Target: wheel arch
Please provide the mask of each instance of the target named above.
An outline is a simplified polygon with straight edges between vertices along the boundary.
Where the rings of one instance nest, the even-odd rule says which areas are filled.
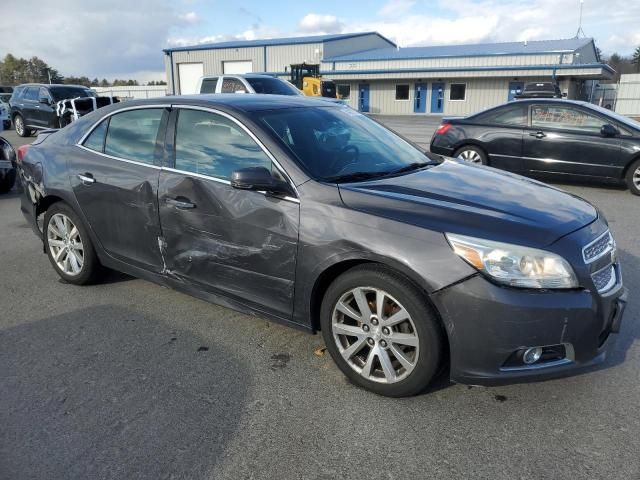
[[[640,152],[630,159],[630,160],[624,168],[623,171],[622,175],[622,179],[623,181],[626,177],[630,169],[636,162],[640,161]]]

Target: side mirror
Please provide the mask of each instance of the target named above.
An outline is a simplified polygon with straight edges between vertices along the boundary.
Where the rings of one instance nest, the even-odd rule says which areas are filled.
[[[614,126],[610,124],[604,124],[601,128],[600,132],[603,137],[613,137],[619,134],[618,129]]]
[[[49,104],[51,103],[48,97],[40,97],[39,99],[39,103],[47,105],[51,105]]]
[[[290,189],[287,183],[274,178],[269,170],[264,167],[249,167],[234,171],[231,176],[231,186],[236,189],[264,191],[271,193],[275,193],[290,194]]]

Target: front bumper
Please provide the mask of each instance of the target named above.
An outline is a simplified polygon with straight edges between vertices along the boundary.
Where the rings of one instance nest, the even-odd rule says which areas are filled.
[[[479,274],[438,292],[432,297],[444,321],[449,338],[452,382],[479,385],[494,385],[544,380],[574,374],[604,361],[611,341],[610,334],[618,332],[626,303],[626,291],[621,284],[603,296],[593,294],[587,290],[559,291],[533,291],[497,286]],[[515,352],[528,347],[543,347],[563,344],[566,348],[566,357],[560,361],[514,366],[508,361]]]

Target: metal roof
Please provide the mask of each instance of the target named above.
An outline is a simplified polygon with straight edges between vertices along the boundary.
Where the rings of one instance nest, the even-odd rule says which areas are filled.
[[[386,48],[370,50],[324,59],[322,62],[386,60],[435,58],[442,57],[468,57],[494,55],[517,55],[572,52],[594,41],[590,38],[572,38],[570,39],[548,40],[521,42],[490,43],[478,44],[411,47],[397,49],[393,48]]]
[[[249,40],[237,40],[213,43],[200,44],[189,46],[185,46],[163,49],[164,52],[186,51],[216,49],[255,47],[282,45],[289,45],[315,43],[321,43],[335,40],[339,40],[364,36],[369,35],[376,35],[388,42],[395,47],[397,45],[373,30],[368,32],[339,34],[334,34],[307,36],[277,38]]]

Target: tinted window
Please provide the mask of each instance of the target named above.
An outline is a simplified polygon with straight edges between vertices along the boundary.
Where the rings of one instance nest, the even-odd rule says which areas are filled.
[[[114,156],[144,163],[153,164],[157,137],[164,109],[157,109],[149,109],[133,110],[113,115],[110,120],[105,145],[104,153]]]
[[[527,124],[526,114],[526,110],[523,105],[512,105],[512,106],[496,109],[476,116],[472,119],[478,123],[504,125],[523,126]]]
[[[350,98],[350,92],[351,90],[350,85],[338,85],[337,88],[337,97],[338,99],[347,100]]]
[[[51,100],[49,93],[46,88],[42,87],[39,90],[38,99],[42,98],[46,98],[50,100]]]
[[[575,108],[559,105],[535,105],[531,107],[531,124],[533,128],[556,128],[578,130],[588,132],[600,132],[602,125],[606,122],[598,117]]]
[[[103,152],[104,146],[105,135],[106,135],[109,118],[103,121],[96,127],[85,141],[83,145],[88,148],[99,152]]]
[[[396,92],[395,99],[398,100],[408,100],[409,98],[409,85],[396,85]]]
[[[25,92],[23,96],[24,101],[25,100],[36,101],[38,100],[38,96],[39,88],[37,87],[28,87]]]
[[[175,168],[184,171],[202,174],[223,179],[229,179],[233,171],[248,167],[261,166],[271,170],[271,160],[249,135],[229,119],[219,115],[202,111],[183,109],[179,113],[176,131],[176,138],[175,143],[176,155]]]
[[[213,78],[207,78],[203,79],[201,87],[200,93],[204,94],[215,93],[217,83],[218,79],[217,77]]]
[[[451,84],[450,87],[450,100],[465,100],[466,92],[466,84]]]
[[[89,89],[80,87],[62,86],[58,86],[50,88],[51,95],[56,102],[64,99],[81,98],[95,96],[95,93]]]
[[[222,86],[221,93],[227,93],[244,92],[246,93],[247,91],[243,83],[239,80],[235,78],[228,77],[224,77]]]
[[[430,160],[425,154],[373,120],[347,107],[310,107],[273,110],[255,114],[292,153],[302,166],[315,178],[329,181],[333,178],[358,172],[377,174],[387,173],[413,163],[424,163]]]
[[[275,78],[266,78],[264,77],[260,78],[254,77],[256,78],[246,78],[246,80],[255,91],[256,93],[263,94],[292,95],[298,95],[301,93],[288,82]]]

